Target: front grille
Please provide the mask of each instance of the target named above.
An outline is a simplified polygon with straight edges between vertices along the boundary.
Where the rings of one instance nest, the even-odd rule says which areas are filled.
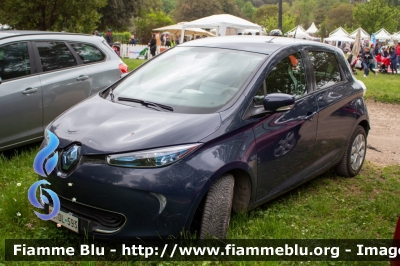
[[[72,213],[85,219],[98,224],[105,229],[118,229],[124,224],[126,219],[123,215],[116,213],[95,208],[77,203],[72,202],[59,196],[62,209]]]

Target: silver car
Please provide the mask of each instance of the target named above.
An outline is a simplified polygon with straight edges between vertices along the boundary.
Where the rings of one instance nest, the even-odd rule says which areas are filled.
[[[43,138],[44,128],[57,116],[79,102],[107,87],[119,79],[123,73],[128,71],[127,67],[102,37],[79,34],[31,31],[0,31],[0,151],[37,141]]]

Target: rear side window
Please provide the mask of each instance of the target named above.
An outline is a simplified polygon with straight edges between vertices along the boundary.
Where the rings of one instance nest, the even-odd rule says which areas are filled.
[[[322,89],[330,86],[342,81],[342,79],[338,63],[336,59],[335,54],[327,52],[314,51],[310,51],[309,54],[310,60],[312,64],[316,81],[317,89]]]
[[[31,74],[30,63],[29,58],[28,47],[26,42],[19,43],[14,43],[9,45],[1,46],[0,49],[0,77],[3,81],[11,79],[19,78]]]
[[[55,70],[69,67],[78,65],[75,58],[71,52],[66,45],[62,42],[36,42],[36,46],[38,50],[40,56],[43,72],[51,71]]]
[[[86,64],[98,62],[103,61],[105,57],[103,53],[97,48],[91,45],[83,43],[70,43],[70,44],[82,60],[84,64]]]

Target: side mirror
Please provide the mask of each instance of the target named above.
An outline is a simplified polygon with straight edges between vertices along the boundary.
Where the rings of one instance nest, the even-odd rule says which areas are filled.
[[[295,100],[294,96],[288,94],[280,93],[273,93],[268,95],[263,99],[263,103],[265,111],[273,112],[286,111],[292,109],[294,105],[295,101]]]
[[[2,82],[2,80],[0,76],[0,85]]]

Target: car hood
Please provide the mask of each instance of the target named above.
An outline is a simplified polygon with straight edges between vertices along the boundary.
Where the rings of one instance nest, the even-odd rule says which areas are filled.
[[[60,148],[64,148],[73,143],[82,143],[81,152],[84,155],[97,154],[108,154],[167,146],[200,142],[204,138],[213,133],[220,127],[221,121],[219,113],[207,114],[187,114],[168,112],[163,112],[148,108],[140,107],[134,107],[112,102],[104,99],[97,95],[73,107],[53,121],[49,129],[55,133],[60,142]]]

